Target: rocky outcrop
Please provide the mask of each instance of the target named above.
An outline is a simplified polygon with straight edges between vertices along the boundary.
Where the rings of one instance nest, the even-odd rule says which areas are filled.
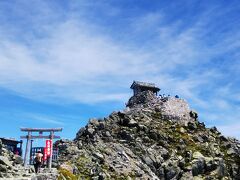
[[[80,178],[85,179],[159,179],[167,180],[174,179],[240,179],[240,144],[238,140],[224,137],[215,127],[211,128],[206,128],[204,124],[198,120],[197,113],[190,110],[186,102],[178,98],[160,98],[150,92],[143,92],[136,96],[132,97],[127,104],[127,108],[122,111],[114,112],[104,119],[90,119],[88,124],[77,132],[76,138],[72,141],[66,140],[61,140],[56,143],[60,151],[59,166],[60,179],[76,179]]]
[[[21,157],[17,155],[15,155],[11,152],[8,151],[2,143],[1,139],[0,141],[0,178],[5,178],[22,177],[27,176],[28,173],[30,169],[26,169],[22,166],[22,162],[23,162]]]
[[[188,103],[183,99],[178,98],[174,97],[166,97],[158,96],[150,91],[144,91],[135,95],[130,98],[126,106],[132,109],[143,108],[148,108],[154,110],[155,110],[161,113],[161,119],[169,119],[177,121],[190,121],[197,118],[197,113],[191,110],[190,109]]]
[[[41,173],[37,174],[34,173],[34,170],[32,166],[24,167],[23,164],[23,158],[22,160],[21,156],[15,155],[11,152],[7,150],[7,148],[3,145],[1,139],[0,142],[0,179],[7,180],[5,179],[25,180],[56,180],[58,177],[58,172],[56,168],[52,168],[51,170],[45,169],[41,169]]]

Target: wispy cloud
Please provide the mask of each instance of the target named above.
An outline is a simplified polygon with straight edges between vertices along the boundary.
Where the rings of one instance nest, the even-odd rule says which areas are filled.
[[[101,87],[107,90],[109,85],[112,85],[111,89],[121,83],[129,85],[129,79],[151,79],[156,76],[161,76],[170,71],[174,71],[179,66],[188,66],[195,60],[194,56],[198,52],[192,48],[192,43],[186,35],[181,35],[177,40],[157,49],[151,49],[152,53],[147,49],[137,50],[137,48],[131,48],[126,45],[119,44],[108,37],[96,33],[89,30],[87,26],[83,26],[75,21],[70,20],[63,23],[59,23],[56,30],[50,30],[45,39],[41,40],[36,40],[32,42],[33,46],[29,47],[23,43],[13,42],[7,39],[3,39],[1,46],[1,85],[17,91],[25,95],[44,95],[44,91],[51,96],[51,91],[53,96],[68,96],[69,93],[78,95],[84,92],[84,98],[88,92],[91,97],[93,93],[100,93],[103,91],[93,87]],[[62,88],[66,89],[65,93],[58,93]],[[107,91],[107,97],[114,91]],[[47,86],[50,91],[45,91]],[[180,50],[184,48],[184,53]],[[173,78],[168,75],[171,80]],[[45,87],[43,91],[41,87]],[[40,93],[35,93],[39,90]],[[97,91],[91,92],[97,89]]]
[[[45,24],[53,19],[47,17],[56,17],[60,14],[44,3],[40,3],[40,6],[48,7],[40,14],[44,15],[40,22],[33,25],[38,27],[42,24],[43,39],[31,35],[31,46],[22,41],[15,41],[12,39],[1,37],[0,68],[1,77],[0,82],[2,86],[9,88],[32,98],[33,96],[54,97],[76,97],[81,101],[80,94],[84,94],[81,99],[86,99],[88,93],[90,98],[86,101],[105,98],[97,98],[98,92],[103,97],[119,97],[117,88],[125,86],[133,79],[159,79],[163,76],[162,82],[155,80],[164,86],[166,82],[168,87],[173,87],[177,85],[188,97],[193,98],[195,92],[192,91],[214,79],[219,70],[212,66],[208,66],[209,69],[204,68],[204,63],[213,62],[214,58],[222,54],[222,50],[227,51],[235,49],[238,45],[236,44],[225,48],[225,44],[233,44],[233,38],[227,37],[210,49],[204,44],[200,37],[209,31],[204,28],[209,24],[209,20],[204,23],[201,18],[183,31],[179,31],[182,25],[178,21],[169,25],[161,24],[164,19],[164,15],[160,13],[149,13],[144,16],[136,17],[132,23],[131,30],[143,31],[147,35],[153,29],[157,29],[147,41],[145,45],[138,49],[139,44],[135,46],[128,46],[127,42],[118,42],[108,34],[98,33],[99,25],[92,25],[88,21],[81,17],[71,16],[64,19],[64,21],[54,21],[53,25]],[[181,76],[176,76],[179,70]],[[205,14],[202,18],[205,20]],[[105,89],[105,91],[99,89],[101,88]]]
[[[64,120],[54,117],[43,115],[39,114],[35,114],[29,113],[27,114],[25,114],[23,115],[31,121],[35,121],[39,123],[40,124],[45,124],[47,123],[49,125],[58,125],[62,126],[66,124],[63,122]]]
[[[235,124],[231,124],[220,126],[218,126],[218,128],[223,134],[228,136],[233,137],[240,139],[240,130],[239,132],[240,128],[240,124],[239,123],[237,124],[233,123]]]

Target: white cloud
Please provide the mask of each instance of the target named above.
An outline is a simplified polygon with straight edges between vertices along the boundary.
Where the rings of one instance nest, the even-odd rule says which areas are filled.
[[[141,16],[140,17],[131,19],[131,27],[134,31],[134,33],[143,33],[150,30],[154,32],[158,31],[159,25],[160,25],[162,21],[163,15],[159,13],[154,13],[150,12],[152,13],[144,14]]]
[[[234,137],[238,139],[240,139],[240,125],[239,123],[235,123],[233,124],[229,124],[221,126],[217,126],[217,127],[220,131],[221,132],[225,135],[227,136]]]
[[[63,22],[59,22],[52,25],[45,26],[45,33],[43,38],[33,38],[30,46],[23,42],[14,41],[2,37],[0,48],[0,84],[5,87],[18,92],[25,96],[32,98],[61,98],[65,99],[69,98],[74,101],[87,102],[95,102],[104,100],[104,98],[110,100],[122,100],[121,93],[118,88],[128,87],[133,79],[146,80],[158,83],[164,88],[170,88],[179,90],[183,96],[190,98],[201,104],[201,101],[192,90],[197,88],[213,78],[216,72],[207,71],[200,74],[195,74],[195,70],[188,72],[188,77],[184,79],[181,77],[177,78],[170,72],[181,71],[187,68],[193,68],[200,63],[199,61],[201,54],[197,46],[199,42],[196,41],[194,31],[188,29],[177,36],[170,36],[158,39],[154,44],[139,50],[136,47],[116,41],[109,36],[98,32],[98,26],[91,25],[82,19],[77,19],[71,18]],[[148,24],[152,26],[157,26],[162,17],[160,14],[149,14],[145,17],[140,17],[137,27],[140,29]],[[175,33],[170,27],[164,26],[165,31]],[[178,28],[177,24],[174,28]]]
[[[118,87],[129,86],[130,82],[135,79],[153,79],[156,75],[160,77],[169,70],[173,70],[177,65],[189,63],[195,51],[191,47],[192,43],[186,40],[186,36],[182,36],[176,41],[166,46],[162,46],[151,51],[145,49],[141,50],[124,45],[115,41],[108,36],[96,32],[97,27],[89,26],[84,21],[78,22],[70,18],[68,21],[58,23],[48,27],[47,34],[41,39],[33,39],[30,46],[22,42],[14,41],[2,37],[0,54],[0,84],[4,87],[18,92],[25,96],[32,98],[72,98],[73,101],[78,100],[81,102],[95,102],[103,100],[105,98],[109,100],[121,100],[118,94],[122,94],[117,89]],[[181,47],[185,47],[185,51],[181,52]],[[118,92],[111,92],[112,89]],[[106,89],[104,91],[98,88]],[[161,53],[161,57],[157,56]],[[168,76],[171,80],[171,76],[167,75]],[[173,85],[176,82],[172,81]]]
[[[24,115],[25,117],[26,118],[27,118],[32,121],[35,121],[41,124],[41,123],[51,125],[58,125],[62,126],[66,124],[63,122],[61,122],[63,121],[55,118],[57,117],[52,117],[44,115],[38,114],[32,114],[29,113]]]

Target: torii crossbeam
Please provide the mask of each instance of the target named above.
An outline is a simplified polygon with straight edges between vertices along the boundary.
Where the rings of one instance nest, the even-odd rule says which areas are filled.
[[[52,140],[55,139],[59,139],[60,137],[61,136],[56,136],[55,137],[54,132],[61,132],[62,130],[62,128],[20,128],[20,130],[24,132],[28,132],[29,133],[25,136],[22,136],[19,138],[23,139],[27,139],[25,154],[24,159],[24,165],[26,168],[27,164],[27,157],[29,149],[31,139],[48,139]],[[52,147],[51,150],[49,162],[48,167],[51,168],[52,164]],[[42,136],[43,132],[48,132],[51,134],[48,136]],[[37,132],[40,134],[38,135],[32,135],[33,132]]]

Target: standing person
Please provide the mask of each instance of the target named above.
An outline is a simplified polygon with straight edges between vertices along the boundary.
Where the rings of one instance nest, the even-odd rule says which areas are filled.
[[[40,172],[40,168],[43,160],[43,153],[42,155],[41,151],[37,151],[36,155],[34,159],[34,163],[35,173],[39,173]]]

